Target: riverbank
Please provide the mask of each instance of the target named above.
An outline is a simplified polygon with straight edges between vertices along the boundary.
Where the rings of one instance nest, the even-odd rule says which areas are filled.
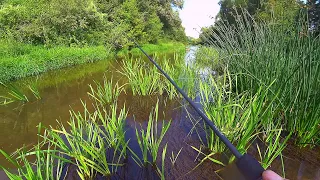
[[[167,53],[180,52],[185,51],[186,47],[185,44],[178,42],[165,42],[167,43],[151,44],[146,44],[141,46],[148,54],[161,53]],[[130,49],[132,50],[124,49],[122,50],[117,53],[117,57],[125,57],[125,56],[130,54],[135,56],[140,55],[142,55],[142,52],[137,48]]]
[[[125,49],[118,52],[119,53],[113,52],[108,48],[103,46],[75,47],[71,47],[61,46],[49,48],[42,46],[37,46],[21,43],[0,41],[0,47],[2,50],[0,53],[0,82],[7,82],[30,76],[37,75],[49,71],[86,63],[91,63],[96,61],[108,59],[117,54],[117,56],[122,57],[130,53],[137,56],[140,53],[137,48],[130,50]],[[171,52],[185,50],[185,45],[181,43],[171,42],[161,43],[156,45],[152,44],[143,45],[144,50],[150,54],[158,52]]]

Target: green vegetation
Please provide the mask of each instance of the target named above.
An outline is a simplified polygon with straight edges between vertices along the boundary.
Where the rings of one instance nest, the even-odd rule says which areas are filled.
[[[255,28],[250,28],[248,23],[254,20],[240,17],[237,22],[237,26],[233,27],[226,23],[222,23],[215,28],[218,33],[212,32],[213,37],[220,40],[216,43],[212,42],[212,46],[218,51],[221,64],[226,65],[232,74],[239,74],[236,84],[239,92],[246,92],[257,93],[262,86],[267,86],[272,83],[270,90],[273,95],[279,93],[276,102],[279,105],[277,110],[279,113],[276,118],[280,118],[287,131],[293,132],[296,137],[296,143],[303,146],[319,144],[317,137],[319,133],[319,118],[320,104],[318,98],[319,81],[320,77],[319,70],[320,64],[318,60],[320,56],[319,52],[320,48],[319,37],[314,37],[311,33],[306,36],[301,36],[297,30],[297,26],[293,25],[285,30],[265,24],[255,24]],[[232,31],[237,31],[237,35],[242,39],[237,39]],[[299,29],[303,28],[304,24],[300,24]]]
[[[147,54],[166,53],[180,53],[185,51],[185,46],[183,43],[179,42],[163,42],[165,43],[153,44],[146,44],[142,45],[142,49],[149,53]],[[130,54],[135,56],[142,55],[144,54],[137,48],[134,48],[130,50],[126,49],[121,50],[117,53],[117,57],[122,57],[122,58],[127,56]]]
[[[165,78],[160,72],[158,72],[157,68],[150,63],[142,59],[137,59],[130,57],[132,58],[126,58],[122,63],[121,70],[117,71],[121,74],[126,77],[128,81],[127,85],[129,86],[132,91],[133,95],[147,96],[150,95],[163,95],[164,93],[168,94],[169,98],[172,99],[180,96],[177,92],[172,84],[168,81]],[[194,82],[196,75],[195,71],[191,68],[186,66],[182,61],[182,57],[181,53],[175,53],[173,59],[165,57],[161,58],[160,63],[165,71],[177,82],[179,86],[183,88],[193,97],[195,96],[194,90],[195,86]],[[158,59],[156,53],[155,55],[155,59]]]
[[[176,50],[180,50],[185,47],[181,42],[186,43],[186,38],[178,15],[171,7],[181,8],[183,3],[176,1],[169,1],[161,2],[155,1],[141,2],[136,0],[118,1],[97,1],[87,0],[83,1],[73,0],[65,0],[61,1],[55,0],[51,2],[31,0],[6,0],[1,3],[0,10],[0,50],[0,82],[6,82],[33,75],[35,75],[45,72],[66,67],[109,58],[116,52],[120,51],[119,57],[126,55],[129,51],[134,54],[138,54],[138,49],[132,49],[134,45],[131,39],[134,39],[141,44],[146,44],[144,47],[151,53]]]
[[[11,43],[0,41],[0,45],[3,50],[0,55],[0,82],[5,82],[28,76],[35,75],[48,71],[70,66],[106,59],[110,56],[109,52],[110,51],[103,46],[89,47],[71,47],[59,46],[51,48],[48,48],[41,45],[36,46],[19,43]]]
[[[18,150],[11,155],[8,154],[1,149],[0,152],[3,155],[15,166],[17,170],[17,174],[13,173],[9,170],[6,169],[0,165],[0,168],[2,168],[10,179],[19,180],[25,179],[29,180],[34,179],[38,179],[42,180],[49,179],[55,179],[58,177],[62,177],[62,173],[64,164],[70,162],[69,160],[59,156],[56,156],[58,153],[56,145],[47,140],[48,135],[49,137],[48,131],[45,131],[42,136],[44,140],[40,140],[40,136],[38,139],[38,144],[33,147],[32,149],[28,150],[24,147]],[[38,127],[39,134],[42,127],[41,123]],[[30,161],[30,158],[36,159],[34,161]],[[34,167],[38,167],[35,171]]]
[[[0,152],[19,170],[17,175],[2,167],[10,179],[44,179],[59,178],[63,176],[67,176],[67,174],[62,174],[62,168],[66,165],[68,167],[73,166],[77,167],[77,174],[82,179],[94,179],[99,175],[106,177],[110,177],[117,171],[119,166],[123,166],[129,155],[137,162],[139,166],[144,165],[135,152],[128,147],[129,140],[126,140],[125,136],[126,132],[125,127],[125,123],[127,112],[125,107],[119,110],[116,102],[118,96],[112,96],[112,91],[118,95],[122,92],[122,88],[117,88],[111,89],[111,94],[106,94],[105,92],[109,93],[108,87],[117,86],[105,79],[103,85],[96,83],[98,89],[102,88],[107,90],[101,94],[91,88],[96,93],[88,93],[97,103],[94,107],[94,112],[89,112],[87,105],[83,103],[84,112],[80,112],[70,111],[70,118],[68,127],[65,127],[61,122],[57,128],[45,128],[44,134],[40,136],[40,131],[43,127],[39,126],[39,140],[37,145],[29,150],[23,148],[10,155],[1,150]],[[136,134],[141,147],[145,146],[147,150],[144,154],[143,162],[149,162],[146,152],[152,155],[150,162],[154,167],[156,171],[163,180],[164,178],[164,162],[166,155],[166,145],[163,149],[162,154],[162,165],[160,169],[156,164],[158,157],[158,152],[163,138],[171,124],[163,122],[163,126],[159,135],[158,132],[158,103],[154,110],[150,114],[147,131],[141,130],[141,136],[142,140],[140,140],[140,134],[136,129]],[[112,103],[107,108],[102,100],[109,96],[115,98],[106,103]],[[37,170],[33,171],[35,167]]]
[[[18,88],[10,84],[8,85],[6,85],[0,82],[1,85],[6,88],[8,92],[8,96],[2,96],[0,97],[4,99],[5,100],[1,104],[5,105],[11,102],[17,101],[28,102],[29,100],[25,94],[21,92]]]
[[[214,69],[219,72],[223,72],[224,68],[218,65],[222,64],[217,60],[219,60],[219,56],[217,51],[213,48],[204,46],[200,46],[196,52],[195,63],[198,69],[199,68],[209,68]]]
[[[141,131],[141,135],[139,135],[139,133],[137,129],[136,130],[136,134],[137,138],[141,151],[143,155],[143,161],[142,165],[146,165],[148,163],[155,165],[157,159],[159,148],[163,138],[170,126],[171,122],[169,120],[169,123],[162,122],[162,127],[158,128],[158,102],[153,112],[150,113],[149,119],[146,131],[142,130]],[[152,160],[148,160],[148,153],[150,153]],[[159,130],[160,128],[161,130],[160,132]]]
[[[161,179],[165,179],[168,142],[165,137],[170,133],[171,121],[159,121],[159,100],[149,114],[148,122],[137,127],[127,123],[127,117],[133,110],[120,103],[122,95],[128,94],[143,98],[154,96],[159,99],[165,98],[183,103],[181,97],[171,84],[150,62],[134,56],[141,54],[128,39],[134,38],[140,43],[145,44],[143,48],[150,53],[179,86],[185,90],[189,96],[199,101],[203,111],[242,154],[252,149],[256,150],[256,155],[264,168],[268,168],[278,157],[283,161],[282,153],[289,141],[294,141],[297,146],[311,148],[320,145],[320,101],[319,97],[320,82],[320,38],[317,33],[317,22],[314,17],[307,21],[304,16],[299,16],[301,2],[281,0],[277,2],[272,0],[261,2],[249,0],[221,0],[220,19],[214,26],[204,29],[201,38],[203,46],[196,52],[196,62],[190,67],[183,60],[184,36],[179,18],[171,6],[181,9],[183,2],[178,0],[156,1],[147,0],[142,2],[135,0],[102,2],[89,0],[81,1],[41,1],[29,0],[25,1],[7,0],[1,3],[0,12],[1,38],[0,45],[5,50],[0,52],[0,81],[8,81],[64,67],[105,59],[116,51],[121,58],[116,76],[104,77],[102,82],[94,79],[87,94],[90,102],[90,107],[83,101],[83,112],[70,111],[70,117],[67,127],[60,122],[58,127],[43,128],[39,124],[39,141],[32,149],[22,148],[10,155],[0,149],[0,152],[18,169],[16,174],[1,166],[10,179],[53,179],[64,178],[63,168],[75,167],[77,175],[82,179],[110,178],[114,175],[132,159],[140,168],[155,171]],[[186,107],[188,118],[193,126],[189,134],[195,133],[199,146],[189,145],[199,156],[200,160],[195,169],[206,162],[224,166],[234,162],[235,158],[209,127],[190,112]],[[0,97],[3,105],[16,101],[29,102],[27,96],[12,84],[6,85],[2,83],[9,95]],[[26,86],[38,100],[42,98],[36,84]],[[170,159],[173,168],[182,154],[182,147],[175,155],[172,150]],[[174,58],[160,57],[159,52],[171,52],[175,49]],[[136,142],[142,157],[129,146],[132,141]],[[127,137],[129,129],[134,131],[136,137]],[[209,70],[207,75],[200,74],[202,69]],[[317,3],[308,2],[309,6],[316,7]],[[194,44],[200,40],[189,39]],[[83,77],[87,73],[79,72]],[[285,176],[283,163],[283,176]]]
[[[135,38],[140,44],[155,43],[160,39],[167,40],[178,40],[176,41],[186,40],[179,16],[171,7],[182,8],[183,2],[174,0],[160,1],[140,1],[134,0],[120,1],[116,0],[112,1],[98,1],[86,0],[82,1],[76,0],[66,0],[60,1],[56,0],[48,2],[43,0],[40,1],[36,0],[7,0],[2,3],[0,10],[0,34],[5,37],[9,37],[21,42],[37,45],[55,46],[59,45],[72,46],[96,46],[108,44],[117,49],[125,48],[133,45],[127,38]],[[123,32],[127,36],[122,36]]]
[[[123,65],[121,71],[119,71],[122,75],[127,77],[128,81],[128,83],[132,89],[133,96],[134,95],[140,95],[144,96],[153,94],[158,92],[161,93],[163,92],[163,85],[160,81],[161,74],[157,71],[156,67],[152,67],[146,68],[149,64],[141,63],[142,59],[137,59],[131,58],[124,61],[123,60]]]
[[[41,96],[39,91],[35,84],[31,84],[33,85],[28,85],[28,88],[32,93],[35,97],[35,98],[39,100],[40,98],[41,100]]]
[[[29,180],[36,179],[42,180],[51,179],[56,179],[56,177],[62,177],[62,172],[64,163],[69,161],[57,156],[51,155],[57,152],[54,146],[50,144],[47,149],[41,148],[39,143],[33,150],[27,151],[23,148],[17,151],[15,155],[9,155],[1,150],[0,149],[0,153],[6,157],[14,164],[18,171],[17,175],[13,173],[8,170],[4,169],[5,172],[10,179],[15,180],[21,180],[25,179]],[[31,157],[35,157],[35,162],[32,162],[28,159]],[[38,167],[35,171],[34,167]]]
[[[124,109],[121,110],[121,114],[118,118],[114,118],[114,109],[110,112],[96,111],[92,114],[88,112],[84,103],[85,111],[85,115],[71,111],[71,115],[70,124],[67,131],[63,124],[56,131],[55,129],[49,130],[50,132],[48,139],[51,143],[56,145],[59,150],[59,153],[67,156],[78,169],[78,175],[83,179],[94,179],[98,172],[104,176],[109,176],[116,171],[117,167],[121,165],[122,161],[126,154],[127,142],[125,142],[123,134],[124,133],[123,124],[126,114]],[[98,121],[102,121],[103,125],[102,128],[98,125]],[[107,149],[111,150],[106,152]],[[111,156],[111,158],[107,156]]]
[[[37,164],[37,169],[47,168],[48,170],[40,173],[39,177],[48,177],[51,169],[68,163],[68,167],[73,166],[78,167],[77,174],[83,179],[94,179],[99,175],[106,177],[113,176],[121,166],[126,165],[127,159],[132,158],[141,168],[151,165],[153,170],[163,179],[165,178],[165,166],[167,143],[163,140],[170,127],[171,122],[158,122],[159,114],[159,107],[158,102],[151,112],[146,127],[135,129],[137,141],[142,153],[141,159],[128,144],[132,138],[125,139],[126,133],[125,125],[128,112],[125,107],[118,109],[117,98],[125,89],[132,92],[136,90],[135,96],[145,96],[150,94],[143,95],[142,92],[150,92],[170,98],[172,93],[175,98],[179,97],[175,91],[166,84],[166,80],[154,69],[149,66],[140,59],[127,58],[123,61],[121,73],[128,80],[127,84],[114,83],[114,79],[108,80],[105,76],[102,83],[95,81],[94,85],[90,85],[90,91],[88,95],[93,101],[94,109],[91,113],[83,102],[84,112],[70,111],[70,117],[69,126],[60,125],[56,128],[46,128],[37,146],[38,150],[32,149],[23,155],[27,158],[39,151],[39,156],[33,161],[26,161],[25,163]],[[205,112],[241,152],[247,152],[249,148],[257,148],[262,165],[266,168],[282,153],[292,133],[283,138],[281,135],[285,130],[282,122],[274,120],[281,119],[278,115],[280,114],[278,101],[280,93],[271,91],[276,81],[271,82],[268,86],[261,85],[256,92],[249,90],[243,90],[240,82],[243,74],[230,74],[226,68],[219,76],[208,75],[205,80],[200,80],[194,69],[185,67],[180,55],[176,54],[173,59],[164,57],[160,63],[177,82],[182,87],[196,87],[194,81],[199,82],[199,90],[202,104]],[[226,148],[211,130],[204,124],[193,121],[195,131],[199,126],[205,130],[205,136],[198,136],[202,146],[198,147],[192,146],[195,151],[204,156],[197,167],[207,160],[222,165],[233,162],[234,157],[230,156],[227,162],[222,161],[212,155],[221,154],[228,154]],[[22,172],[26,171],[13,158],[19,151],[10,156],[2,152],[17,167],[20,174],[15,175],[6,170],[9,177],[23,177],[27,179],[33,179]],[[158,81],[151,87],[152,83],[146,83],[146,89],[152,89],[152,91],[144,91],[134,84],[143,84],[147,80],[153,81],[150,76]],[[177,159],[182,149],[176,155],[172,153],[170,158],[172,165],[177,164]],[[49,152],[46,148],[48,143],[52,145]],[[46,166],[49,160],[57,163]],[[144,78],[136,79],[140,77],[140,72]],[[134,80],[128,79],[129,74]],[[62,176],[57,171],[57,177]],[[184,78],[191,77],[191,81]],[[157,163],[161,162],[161,168]],[[153,87],[163,87],[161,89]],[[172,70],[176,67],[176,71]]]
[[[91,84],[89,85],[91,92],[88,92],[88,95],[101,105],[105,105],[114,101],[115,101],[123,90],[122,85],[120,88],[117,82],[115,85],[114,85],[111,78],[110,82],[108,82],[104,76],[104,81],[102,85],[101,83],[94,81],[96,88],[93,88],[93,86]]]
[[[248,92],[237,93],[239,92],[233,92],[234,88],[232,82],[236,80],[237,76],[232,76],[225,72],[221,77],[217,78],[209,76],[207,82],[200,82],[200,88],[202,103],[206,114],[229,140],[235,145],[241,153],[245,153],[254,141],[258,138],[263,142],[265,142],[266,147],[273,147],[280,152],[284,149],[275,148],[273,140],[276,137],[271,133],[267,133],[265,132],[276,131],[281,128],[279,123],[274,124],[273,119],[276,113],[277,113],[276,108],[273,102],[276,98],[276,96],[272,96],[269,100],[269,89],[261,87],[255,95]],[[217,154],[226,153],[226,146],[221,142],[211,129],[204,124],[206,135],[205,139],[199,136],[199,139],[205,147],[209,149],[210,153],[208,157]],[[210,158],[210,160],[219,164],[224,164],[216,159]],[[276,157],[280,155],[271,150],[268,152]],[[268,135],[268,141],[262,138],[264,133]],[[235,157],[230,157],[229,163],[233,161]],[[199,148],[193,147],[199,152],[201,152]],[[279,144],[279,139],[274,140]],[[270,131],[270,125],[272,126]],[[269,163],[266,167],[270,165]]]

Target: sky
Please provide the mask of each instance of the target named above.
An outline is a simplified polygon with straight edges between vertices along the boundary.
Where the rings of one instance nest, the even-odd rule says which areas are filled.
[[[182,21],[182,24],[185,29],[186,35],[189,36],[197,38],[199,37],[199,33],[201,29],[201,27],[205,27],[214,24],[215,18],[217,14],[219,11],[220,7],[218,4],[219,0],[185,0],[184,7],[183,9],[179,11],[179,15]]]

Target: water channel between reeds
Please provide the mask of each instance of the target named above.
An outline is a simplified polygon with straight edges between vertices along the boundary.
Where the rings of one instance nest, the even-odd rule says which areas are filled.
[[[0,148],[5,151],[10,153],[23,146],[23,145],[32,147],[36,143],[38,139],[37,135],[38,131],[37,125],[41,122],[42,125],[47,127],[51,126],[56,127],[58,121],[66,125],[70,117],[69,109],[82,112],[83,108],[82,102],[89,104],[91,101],[87,93],[90,91],[88,84],[93,84],[93,80],[102,82],[104,77],[123,83],[124,79],[117,71],[123,58],[114,61],[106,60],[46,73],[36,77],[30,77],[22,79],[13,83],[17,86],[23,88],[27,84],[36,83],[42,98],[40,100],[32,99],[26,104],[17,102],[4,106],[0,106]],[[166,179],[220,179],[215,172],[221,168],[221,167],[209,161],[206,161],[195,169],[199,161],[198,153],[190,147],[201,145],[195,133],[190,133],[193,127],[192,123],[188,118],[188,112],[192,111],[182,99],[169,100],[165,95],[161,96],[134,96],[129,92],[120,94],[118,101],[118,106],[122,107],[124,103],[129,111],[128,117],[126,122],[127,136],[131,136],[131,141],[135,141],[135,133],[134,128],[139,124],[146,127],[150,112],[159,100],[159,120],[172,120],[171,125],[163,141],[168,143],[167,156],[171,156],[171,153],[177,154],[181,148],[181,152],[174,166],[168,159],[165,167]],[[293,179],[320,179],[320,156],[319,149],[309,150],[299,149],[289,143],[288,147],[284,150],[284,161],[286,178]],[[138,167],[122,168],[119,179],[158,179],[157,175],[151,175],[144,171],[139,171]],[[196,48],[192,47],[187,53],[185,59],[185,63],[192,64],[194,60],[193,53]],[[270,168],[280,173],[282,173],[281,160],[277,159]],[[7,167],[11,167],[2,155],[0,158],[0,165]],[[5,179],[5,174],[0,171],[0,179]],[[256,150],[252,149],[250,153],[257,154]],[[224,176],[223,169],[219,175]],[[4,93],[4,89],[0,89],[0,93]],[[93,107],[88,106],[90,112]],[[134,142],[131,146],[135,146]],[[70,175],[69,179],[73,179]]]

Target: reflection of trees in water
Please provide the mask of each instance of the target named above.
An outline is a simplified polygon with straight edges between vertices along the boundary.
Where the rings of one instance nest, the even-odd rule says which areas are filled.
[[[37,126],[39,122],[44,122],[44,113],[43,108],[44,104],[42,100],[41,100],[26,104],[22,103],[19,103],[18,106],[13,109],[6,112],[7,115],[11,114],[9,117],[11,123],[12,121],[12,126],[11,126],[13,131],[12,134],[18,138],[19,137],[23,138],[27,134],[31,132],[29,131],[33,132],[37,130],[36,126]]]
[[[19,134],[23,134],[27,132],[28,132],[28,109],[27,105],[23,103],[19,103],[19,104],[14,110],[16,113],[17,111],[17,116],[14,122],[13,129],[15,133]]]

